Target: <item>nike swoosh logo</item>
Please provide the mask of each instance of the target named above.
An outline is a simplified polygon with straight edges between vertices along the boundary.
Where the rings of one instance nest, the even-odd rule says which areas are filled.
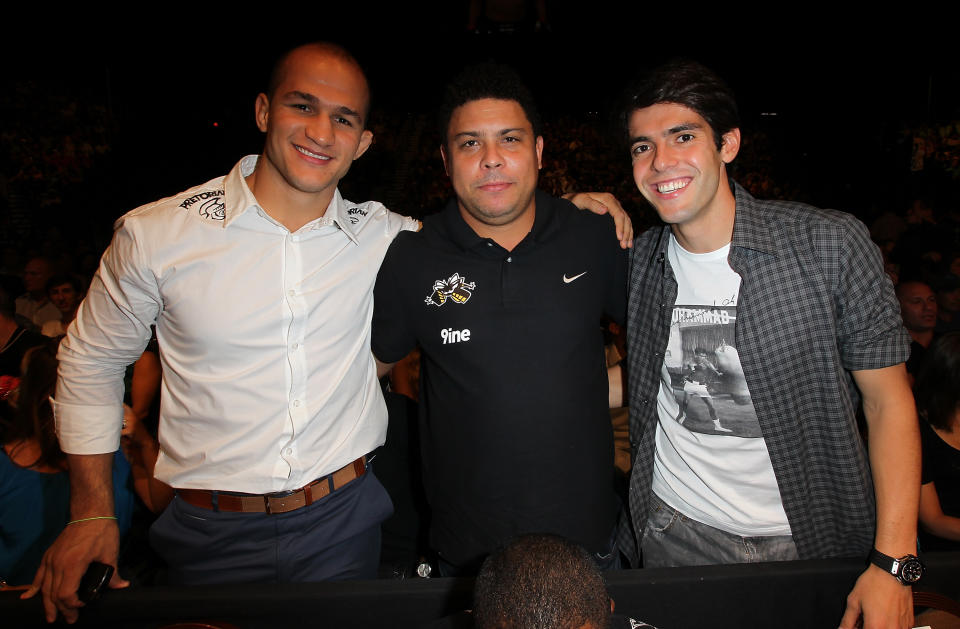
[[[581,273],[572,277],[567,277],[566,273],[563,275],[563,279],[564,283],[570,283],[581,277],[587,273],[587,271],[585,271]]]

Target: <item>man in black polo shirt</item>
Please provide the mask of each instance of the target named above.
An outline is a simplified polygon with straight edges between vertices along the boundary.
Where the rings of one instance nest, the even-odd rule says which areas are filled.
[[[603,313],[621,320],[624,312],[626,260],[608,219],[577,211],[572,204],[536,190],[543,144],[533,99],[513,72],[498,66],[478,66],[460,75],[448,88],[441,114],[442,155],[456,195],[442,213],[427,219],[421,232],[399,235],[387,253],[375,289],[373,352],[384,363],[396,362],[419,343],[422,350],[420,393],[425,484],[433,512],[430,539],[440,556],[441,575],[474,573],[484,555],[521,532],[548,532],[571,538],[595,553],[602,567],[616,567],[619,558],[611,547],[618,505],[613,489],[613,446],[601,329]]]

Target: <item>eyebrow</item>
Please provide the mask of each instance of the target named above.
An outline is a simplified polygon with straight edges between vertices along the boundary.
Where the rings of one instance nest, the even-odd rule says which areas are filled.
[[[662,133],[662,137],[666,137],[685,131],[702,129],[703,125],[693,122],[688,122],[669,128]],[[650,141],[652,137],[646,136],[637,136],[631,139],[630,143],[634,144],[638,142]]]
[[[503,129],[497,132],[497,136],[502,136],[515,133],[527,133],[527,130],[523,127],[517,127],[513,128],[509,128]],[[482,132],[471,130],[467,131],[462,131],[453,135],[452,138],[467,137],[480,137]]]
[[[296,98],[304,101],[312,105],[319,105],[320,101],[315,95],[297,90],[293,90],[284,94],[284,98]],[[344,105],[339,105],[333,111],[342,115],[354,117],[359,120],[363,120],[360,113]]]

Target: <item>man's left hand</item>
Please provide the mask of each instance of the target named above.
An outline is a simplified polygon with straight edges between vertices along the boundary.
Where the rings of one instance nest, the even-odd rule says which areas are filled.
[[[627,213],[613,195],[609,193],[589,192],[571,193],[563,195],[564,199],[569,200],[581,210],[588,210],[597,214],[604,214],[609,213],[615,222],[616,234],[622,248],[626,249],[632,247],[633,241],[633,230],[632,223]]]
[[[912,588],[902,584],[891,575],[871,564],[860,576],[847,598],[847,606],[840,624],[840,629],[855,629],[858,618],[863,614],[863,629],[909,629],[914,626]]]

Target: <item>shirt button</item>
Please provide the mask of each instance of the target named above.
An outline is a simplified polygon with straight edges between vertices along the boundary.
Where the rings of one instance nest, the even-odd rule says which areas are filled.
[[[292,345],[292,349],[294,350],[297,350],[299,347],[299,343],[295,343]]]
[[[294,243],[298,243],[300,241],[301,237],[302,236],[297,235],[293,235],[295,236],[292,236],[292,240]]]
[[[512,257],[508,257],[506,260],[508,263],[511,262],[512,262]]]
[[[292,297],[296,295],[296,291],[292,289],[289,289],[287,295],[288,293],[288,296]]]
[[[295,407],[299,407],[300,405],[300,401],[298,400],[294,400],[293,402],[293,406]]]
[[[493,245],[493,243],[489,242],[487,244],[488,247],[492,247]]]
[[[293,453],[293,452],[292,448],[286,448],[284,451],[284,453],[288,455],[292,455]]]
[[[649,398],[642,398],[641,401],[642,405],[648,405],[649,401]]]

